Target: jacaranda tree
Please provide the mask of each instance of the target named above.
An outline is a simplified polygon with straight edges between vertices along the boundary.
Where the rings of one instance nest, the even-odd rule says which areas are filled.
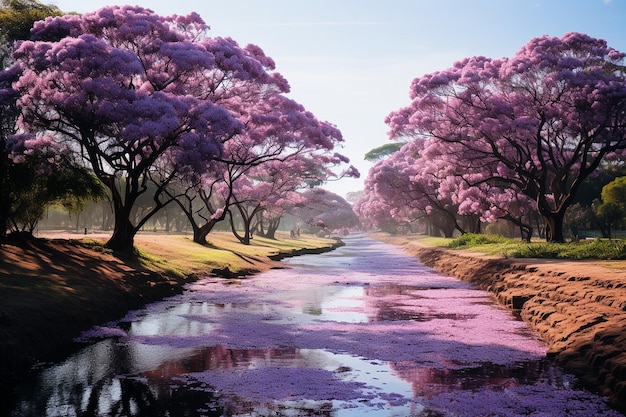
[[[8,141],[9,136],[14,135],[16,127],[15,123],[19,113],[16,106],[17,93],[12,87],[13,82],[16,81],[19,74],[18,68],[12,68],[0,71],[0,193],[2,196],[0,203],[0,237],[5,236],[9,226],[9,221],[14,211],[13,209],[15,201],[17,201],[17,191],[14,180],[13,163],[9,156]]]
[[[341,133],[335,126],[319,120],[298,103],[282,94],[276,85],[268,85],[262,89],[240,88],[240,98],[232,108],[233,101],[227,100],[223,103],[242,124],[244,128],[225,143],[222,156],[208,165],[201,176],[194,172],[181,178],[193,184],[193,187],[179,187],[186,192],[176,197],[182,209],[186,212],[194,232],[194,242],[205,243],[206,237],[217,223],[225,219],[234,205],[248,227],[254,217],[265,209],[263,196],[275,198],[282,191],[289,192],[303,185],[305,181],[314,177],[317,182],[322,182],[331,177],[342,175],[331,170],[347,161],[346,157],[334,153],[334,148],[344,142]],[[268,172],[278,170],[290,176],[289,181],[269,181],[273,184],[263,185],[267,178],[275,178],[277,174]],[[305,158],[315,169],[301,167]],[[254,209],[248,207],[252,199]],[[265,191],[251,192],[252,188]]]
[[[70,149],[82,158],[110,191],[115,214],[114,231],[106,246],[121,251],[132,251],[135,234],[145,222],[165,204],[155,193],[155,206],[140,219],[132,218],[131,213],[137,198],[148,190],[147,182],[155,165],[177,164],[170,172],[180,171],[186,168],[202,170],[212,158],[221,156],[224,142],[242,130],[242,125],[230,112],[215,102],[221,90],[210,91],[210,86],[220,86],[213,79],[222,77],[227,83],[269,77],[264,66],[270,63],[255,47],[241,48],[232,40],[208,37],[208,27],[198,15],[162,17],[143,7],[115,6],[82,15],[69,15],[38,22],[33,29],[31,40],[24,42],[16,52],[15,57],[23,72],[16,86],[20,94],[19,104],[22,108],[21,127],[26,132],[52,134],[57,140],[67,142]],[[163,179],[168,181],[176,176],[170,174]]]
[[[16,66],[12,66],[12,54],[18,44],[30,36],[30,30],[35,22],[50,16],[57,16],[63,14],[57,7],[43,4],[35,0],[1,0],[0,5],[0,196],[0,236],[5,236],[8,232],[32,229],[43,214],[46,206],[72,187],[65,183],[67,180],[79,182],[89,179],[89,172],[83,171],[72,165],[70,160],[50,160],[40,157],[47,151],[40,149],[32,152],[18,164],[12,160],[12,152],[18,149],[9,149],[9,145],[19,144],[20,140],[9,139],[16,131],[16,123],[19,113],[16,102],[19,94],[12,87],[20,74],[20,69]],[[49,173],[58,172],[60,176],[53,178]],[[56,188],[54,182],[63,177],[57,184],[62,188]],[[86,186],[86,197],[91,193]],[[76,173],[75,178],[66,174]],[[17,155],[23,157],[27,155]]]
[[[464,181],[471,186],[488,183],[506,187],[533,200],[545,221],[547,241],[563,241],[563,219],[567,208],[571,205],[582,182],[609,156],[626,148],[626,80],[622,63],[625,55],[607,46],[606,42],[580,33],[569,33],[560,38],[545,36],[532,39],[514,57],[495,60],[482,57],[467,58],[448,69],[416,78],[411,85],[411,105],[390,114],[386,120],[390,127],[390,137],[424,138],[446,145],[451,164],[456,165]]]

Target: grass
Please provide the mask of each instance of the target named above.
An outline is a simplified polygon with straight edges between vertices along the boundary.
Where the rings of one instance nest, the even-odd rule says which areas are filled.
[[[615,267],[614,261],[619,261],[620,269],[624,263],[620,261],[626,260],[626,240],[620,239],[605,239],[583,240],[578,242],[556,243],[549,243],[542,241],[523,242],[519,239],[507,238],[499,235],[485,234],[465,234],[455,238],[431,237],[417,234],[403,235],[393,235],[383,232],[370,233],[374,238],[390,244],[403,245],[415,242],[426,246],[441,247],[453,249],[465,249],[485,254],[513,258],[535,258],[573,260],[588,260],[607,261],[606,264]]]
[[[436,246],[443,246],[455,249],[462,248],[470,249],[485,253],[501,255],[512,258],[539,258],[580,260],[587,259],[610,260],[626,260],[626,241],[621,239],[615,240],[603,239],[587,240],[563,243],[531,242],[530,243],[495,235],[466,234],[457,238],[449,239],[445,243],[441,242]]]
[[[209,244],[205,246],[193,242],[190,236],[178,235],[168,235],[143,233],[136,236],[136,247],[140,254],[140,260],[143,266],[153,270],[167,270],[178,275],[187,275],[191,273],[205,273],[212,270],[222,270],[227,268],[233,273],[240,273],[248,271],[262,270],[268,261],[268,256],[295,249],[325,247],[334,244],[335,240],[319,238],[307,235],[297,239],[287,238],[288,234],[277,236],[277,240],[255,237],[249,245],[242,245],[230,232],[214,232],[209,235]]]

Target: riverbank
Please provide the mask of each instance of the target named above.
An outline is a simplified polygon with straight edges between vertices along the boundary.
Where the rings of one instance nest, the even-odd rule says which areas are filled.
[[[527,259],[512,259],[462,250],[455,250],[425,245],[418,236],[403,237],[378,234],[373,237],[386,242],[402,246],[408,252],[419,258],[422,263],[440,272],[472,283],[478,287],[492,292],[499,303],[513,310],[532,326],[549,346],[549,355],[566,370],[578,376],[586,386],[609,398],[613,406],[622,412],[626,412],[626,261],[574,261]]]
[[[73,339],[92,326],[120,318],[130,310],[141,308],[147,304],[181,292],[186,284],[206,275],[226,277],[244,276],[282,266],[276,259],[301,253],[321,253],[341,245],[340,241],[309,236],[296,239],[278,237],[278,240],[255,238],[252,245],[241,245],[228,233],[215,233],[209,246],[195,245],[188,236],[151,233],[138,234],[135,242],[141,256],[135,258],[122,259],[114,256],[102,247],[108,236],[93,234],[86,235],[51,232],[40,234],[37,239],[13,240],[0,241],[0,394],[0,404],[6,387],[18,375],[38,363],[55,360],[68,353],[72,346]]]

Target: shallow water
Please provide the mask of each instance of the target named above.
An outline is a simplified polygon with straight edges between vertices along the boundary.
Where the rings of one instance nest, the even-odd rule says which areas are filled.
[[[122,321],[108,324],[85,333],[81,341],[86,347],[66,360],[43,370],[18,389],[19,401],[12,416],[430,416],[622,416],[608,408],[602,399],[577,387],[575,380],[544,359],[546,347],[522,322],[494,304],[489,294],[449,277],[439,275],[396,248],[357,235],[345,239],[347,245],[327,254],[302,256],[288,261],[289,269],[275,270],[244,280],[206,279],[190,285],[186,293],[130,313]]]

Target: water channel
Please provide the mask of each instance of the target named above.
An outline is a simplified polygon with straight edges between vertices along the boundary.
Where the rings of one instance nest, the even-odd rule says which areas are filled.
[[[18,388],[18,402],[11,416],[153,416],[332,416],[336,417],[379,416],[623,416],[607,407],[603,399],[577,387],[576,381],[544,358],[546,347],[525,324],[494,303],[489,294],[452,278],[439,275],[396,248],[358,235],[345,238],[346,246],[322,255],[308,255],[288,260],[286,267],[245,279],[205,279],[191,285],[185,293],[129,313],[123,320],[92,329],[81,337],[85,347],[62,362],[47,367]]]

